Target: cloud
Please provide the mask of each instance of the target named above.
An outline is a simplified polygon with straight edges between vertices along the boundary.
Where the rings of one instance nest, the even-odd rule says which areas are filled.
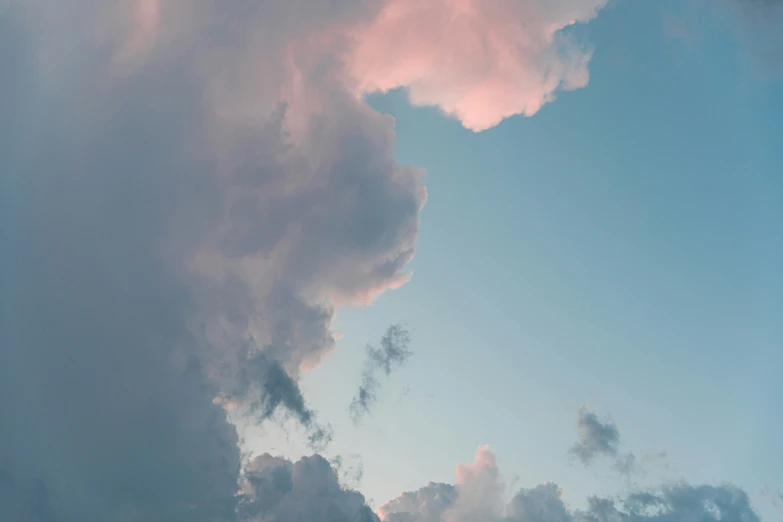
[[[403,366],[413,354],[409,349],[410,337],[409,332],[400,325],[391,325],[381,339],[381,348],[375,348],[369,345],[365,348],[366,356],[361,384],[349,407],[349,411],[354,423],[358,422],[366,415],[377,400],[377,395],[380,384],[377,374],[381,372],[388,377],[395,368]]]
[[[615,424],[608,419],[602,420],[593,412],[582,406],[578,413],[578,422],[579,438],[570,449],[569,453],[580,461],[583,465],[588,466],[592,464],[597,457],[611,458],[614,462],[612,467],[619,473],[628,475],[637,470],[637,459],[633,453],[623,453],[619,451],[620,436],[619,431]]]
[[[574,519],[566,507],[561,497],[562,493],[555,483],[546,483],[530,489],[522,489],[515,495],[507,507],[507,516],[511,521],[520,522],[569,522]]]
[[[520,489],[507,504],[503,502],[505,487],[499,473],[495,456],[487,447],[479,447],[473,463],[456,466],[456,485],[430,484],[414,492],[407,492],[382,506],[378,512],[383,522],[454,522],[458,521],[507,522],[663,522],[693,520],[705,522],[758,522],[759,518],[751,508],[747,493],[731,485],[718,486],[681,484],[666,485],[650,490],[632,491],[620,499],[589,497],[586,509],[570,509],[563,500],[560,488],[554,483],[541,484],[529,489]]]
[[[308,35],[325,24],[356,23],[373,12],[373,2],[287,1],[226,3],[215,0],[123,1],[96,7],[92,0],[13,2],[0,18],[0,147],[4,168],[0,183],[0,243],[5,254],[0,260],[0,464],[8,478],[0,487],[1,512],[34,512],[42,505],[36,484],[43,483],[47,508],[59,522],[234,520],[241,463],[238,433],[229,419],[250,422],[288,415],[303,423],[314,445],[323,441],[329,427],[317,422],[296,382],[335,347],[330,325],[337,303],[364,301],[406,280],[405,265],[413,257],[420,211],[426,199],[421,170],[398,165],[394,159],[393,119],[373,112],[344,87],[337,57],[340,43],[311,46]]]
[[[245,471],[238,517],[242,522],[259,522],[271,520],[278,522],[379,522],[378,518],[366,504],[364,497],[358,492],[345,489],[340,485],[337,474],[326,459],[318,455],[303,458],[294,463],[282,458],[264,454],[254,458]]]
[[[45,483],[39,479],[28,485],[17,483],[7,470],[0,469],[0,516],[1,520],[18,521],[29,521],[55,522],[56,518],[49,503],[48,492]]]
[[[425,486],[415,491],[403,493],[399,496],[387,502],[379,508],[379,515],[385,522],[440,522],[442,514],[454,504],[458,495],[457,488],[450,484],[430,482]]]
[[[609,420],[601,421],[595,413],[583,407],[579,411],[578,419],[579,439],[569,451],[584,464],[589,465],[598,456],[616,457],[618,453],[619,439],[619,429]]]
[[[384,91],[405,87],[413,104],[438,107],[445,113],[458,119],[466,127],[475,131],[484,130],[515,114],[534,115],[544,104],[553,100],[558,90],[572,90],[584,87],[589,81],[588,65],[592,51],[576,44],[566,29],[575,24],[590,21],[608,0],[526,0],[438,0],[423,2],[416,0],[389,0],[371,22],[354,30],[355,48],[348,58],[348,67],[355,77],[360,92]]]

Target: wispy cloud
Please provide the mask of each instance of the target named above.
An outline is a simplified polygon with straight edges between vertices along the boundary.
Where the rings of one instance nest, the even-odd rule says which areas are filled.
[[[301,522],[306,521],[317,522],[338,521],[377,522],[378,518],[366,504],[364,497],[356,491],[345,489],[341,486],[336,471],[327,460],[318,455],[303,458],[294,463],[282,458],[264,454],[253,459],[245,471],[238,512],[239,520],[250,522],[266,520],[274,520],[280,522]]]
[[[579,439],[572,447],[570,451],[575,456],[584,464],[590,464],[598,456],[608,456],[613,457],[617,455],[619,443],[619,429],[609,420],[602,420],[593,412],[584,407],[580,409],[578,417]]]
[[[370,345],[366,346],[366,357],[360,386],[349,407],[349,412],[354,423],[358,423],[365,415],[369,414],[372,407],[378,399],[378,391],[380,387],[380,382],[378,378],[379,373],[388,377],[393,370],[404,365],[414,353],[409,349],[410,339],[410,333],[400,324],[389,327],[380,342],[380,348],[376,348]]]

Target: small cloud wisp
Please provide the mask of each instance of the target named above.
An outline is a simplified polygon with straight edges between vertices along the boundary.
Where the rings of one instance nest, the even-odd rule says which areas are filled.
[[[410,333],[402,326],[398,324],[389,327],[381,340],[380,349],[369,345],[365,347],[366,357],[360,386],[349,407],[349,413],[354,423],[360,422],[363,417],[368,414],[378,398],[378,391],[380,387],[379,373],[387,377],[396,369],[405,365],[413,353],[409,348],[410,340]]]

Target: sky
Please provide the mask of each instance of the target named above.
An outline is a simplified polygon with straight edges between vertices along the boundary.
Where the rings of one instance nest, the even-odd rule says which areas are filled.
[[[783,119],[783,3],[776,0],[430,0],[280,0],[225,2],[214,0],[8,1],[0,9],[0,519],[23,522],[268,522],[757,522],[783,518],[782,368],[783,362]]]

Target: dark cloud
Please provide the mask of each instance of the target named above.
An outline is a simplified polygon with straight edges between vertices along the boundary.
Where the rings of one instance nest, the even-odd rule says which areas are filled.
[[[587,466],[598,456],[607,456],[614,457],[618,455],[619,437],[619,432],[616,426],[609,420],[602,421],[595,413],[585,408],[581,408],[578,417],[579,439],[569,451]]]
[[[0,514],[11,513],[3,520],[52,519],[64,522],[218,521],[235,519],[240,462],[237,431],[227,418],[227,408],[256,421],[287,414],[305,425],[314,446],[326,441],[329,427],[318,423],[297,385],[299,376],[335,347],[330,325],[336,303],[364,301],[406,279],[402,269],[411,256],[425,194],[420,171],[398,165],[393,158],[393,121],[370,110],[343,88],[326,56],[332,47],[298,48],[292,41],[328,20],[335,23],[373,11],[373,2],[292,2],[249,2],[124,0],[99,6],[91,0],[12,2],[0,16],[0,251],[0,469]],[[290,84],[305,78],[306,92]]]
[[[56,522],[57,519],[50,505],[46,484],[39,478],[30,484],[20,484],[16,482],[11,473],[6,470],[0,470],[0,519],[11,521]]]
[[[561,491],[555,483],[546,483],[530,489],[521,489],[508,504],[506,515],[509,521],[520,522],[571,522],[573,518],[561,498]]]
[[[410,335],[408,331],[400,325],[391,325],[381,339],[380,349],[369,345],[366,348],[366,357],[360,386],[349,407],[349,413],[356,424],[366,415],[377,400],[377,395],[380,384],[378,377],[378,372],[388,377],[393,370],[404,365],[414,353],[409,349]]]
[[[457,489],[452,484],[430,482],[425,486],[415,491],[403,493],[399,496],[383,505],[380,511],[385,522],[440,522],[443,513],[454,505],[458,495]]]
[[[731,485],[719,486],[680,484],[649,490],[631,492],[620,499],[590,497],[584,510],[569,509],[563,500],[560,488],[551,482],[528,489],[520,489],[507,504],[503,500],[504,484],[499,475],[494,455],[486,448],[480,448],[473,463],[457,467],[456,485],[430,484],[417,491],[404,493],[380,508],[379,513],[385,522],[450,522],[459,521],[506,522],[674,522],[687,521],[712,522],[758,522],[759,518],[753,510],[745,492]]]
[[[161,73],[153,68],[109,93],[99,92],[97,72],[61,81],[70,85],[54,94],[31,59],[42,50],[24,15],[11,13],[2,23],[9,24],[16,39],[2,54],[3,98],[10,95],[11,118],[1,118],[0,147],[4,159],[2,239],[4,255],[0,261],[0,457],[16,484],[44,483],[51,508],[62,521],[141,520],[164,517],[170,520],[218,520],[217,512],[231,513],[239,462],[236,433],[222,410],[211,402],[216,390],[187,356],[194,337],[185,324],[195,305],[175,267],[182,266],[164,253],[171,206],[187,173],[197,185],[206,172],[189,168],[176,157],[184,139],[199,140],[190,130],[201,93],[190,88],[183,70]],[[165,95],[165,104],[148,98],[151,91]]]
[[[613,468],[620,473],[627,475],[636,470],[636,456],[632,453],[623,453],[619,452],[620,436],[619,431],[615,424],[609,419],[602,420],[593,412],[582,406],[578,413],[579,440],[570,448],[569,453],[575,457],[586,466],[591,465],[596,458],[601,457],[610,458],[614,460]]]
[[[0,520],[45,522],[378,521],[359,493],[341,487],[335,470],[318,454],[293,463],[262,454],[242,470],[238,436],[227,409],[253,422],[289,415],[304,425],[313,445],[328,439],[328,427],[319,422],[298,387],[299,376],[335,348],[330,325],[336,305],[365,302],[408,280],[403,268],[413,256],[421,209],[426,199],[421,171],[395,163],[393,119],[376,113],[357,99],[341,68],[345,37],[320,29],[347,26],[372,17],[384,4],[378,0],[282,0],[225,2],[220,0],[10,1],[0,15],[0,420]],[[756,522],[742,491],[731,489],[684,486],[629,500],[627,506],[598,500],[586,516],[634,520],[679,520],[686,514],[701,521]],[[416,505],[427,521],[449,509],[455,522],[493,519],[504,514],[494,457],[484,454],[480,463],[460,468],[457,487],[431,486]],[[558,511],[552,487],[522,497],[508,512],[520,517]],[[398,360],[383,351],[376,362],[387,374]]]

